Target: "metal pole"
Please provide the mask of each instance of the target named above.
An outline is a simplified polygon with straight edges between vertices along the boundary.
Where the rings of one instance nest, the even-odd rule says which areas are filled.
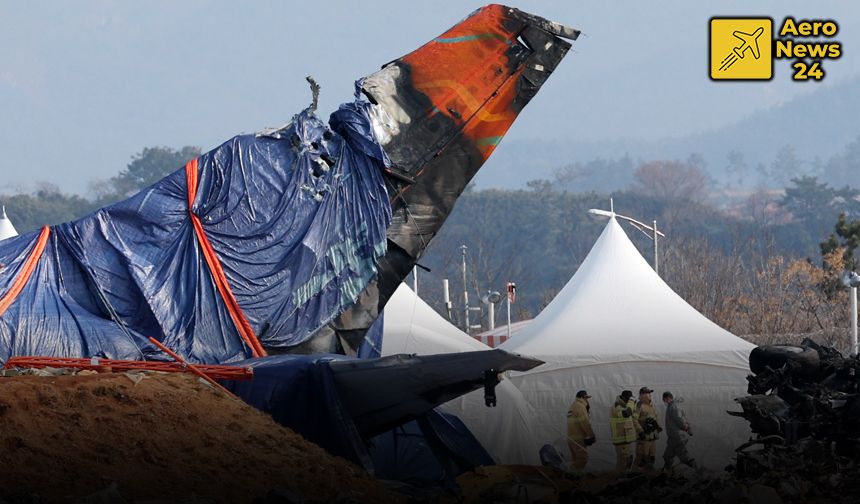
[[[495,310],[494,305],[495,305],[492,301],[488,303],[488,315],[489,319],[488,324],[489,330],[494,330],[495,326],[494,317],[495,319]]]
[[[452,304],[450,300],[449,283],[448,279],[443,279],[443,297],[447,314],[448,319],[450,322],[452,315]]]
[[[466,254],[467,252],[467,245],[461,245],[462,257],[462,270],[464,307],[464,332],[469,333],[470,329],[469,304],[468,297]]]
[[[413,266],[412,275],[413,273],[413,290],[417,296],[418,292],[418,270],[417,266]]]
[[[653,237],[652,235],[653,241],[653,249],[654,257],[653,261],[655,273],[659,274],[658,248],[658,240],[657,221],[653,219]]]
[[[851,310],[852,344],[851,351],[852,355],[857,355],[858,351],[858,310],[857,287],[851,287]]]
[[[506,297],[507,313],[507,336],[509,340],[511,336],[511,304],[510,293],[507,293]]]

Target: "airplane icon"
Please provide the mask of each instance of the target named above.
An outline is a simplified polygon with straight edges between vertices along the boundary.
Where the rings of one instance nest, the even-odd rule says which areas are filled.
[[[760,53],[758,43],[758,39],[764,31],[764,27],[760,27],[751,34],[750,34],[739,31],[734,31],[732,35],[744,42],[739,46],[733,49],[733,53],[740,58],[744,57],[743,53],[748,47],[756,60],[760,57]]]
[[[736,61],[744,58],[745,52],[748,48],[755,59],[759,59],[760,55],[758,40],[764,31],[764,28],[760,26],[752,33],[747,33],[737,30],[733,32],[733,36],[742,41],[742,43],[736,47],[732,48],[732,52],[721,61],[720,71],[728,70]]]

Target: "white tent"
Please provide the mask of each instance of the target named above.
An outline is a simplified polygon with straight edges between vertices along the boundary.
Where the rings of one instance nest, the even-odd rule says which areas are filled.
[[[462,420],[497,463],[512,464],[539,464],[538,449],[533,448],[536,443],[528,422],[535,415],[516,387],[508,380],[504,380],[496,386],[497,406],[489,409],[484,402],[483,389],[472,392],[443,405],[442,409],[457,416]],[[384,312],[383,328],[382,356],[401,353],[425,355],[486,350],[490,348],[459,330],[435,311],[421,299],[405,284],[401,284],[386,305]]]
[[[688,446],[692,455],[702,464],[712,468],[721,468],[730,462],[733,449],[750,436],[746,421],[727,415],[726,410],[740,410],[732,399],[746,395],[749,353],[754,346],[722,329],[695,310],[662,281],[634,246],[616,220],[612,218],[575,274],[549,305],[527,326],[499,348],[542,359],[547,363],[527,373],[518,373],[510,378],[538,413],[532,427],[542,442],[563,446],[567,410],[578,389],[586,389],[591,395],[591,414],[598,441],[590,450],[595,470],[613,464],[614,454],[610,441],[608,414],[616,396],[625,388],[637,393],[642,385],[656,390],[653,396],[662,420],[665,410],[661,401],[662,392],[667,390],[684,399],[682,405],[692,426],[693,436]],[[658,465],[665,441],[665,433],[658,444]]]
[[[4,205],[0,211],[0,240],[2,240],[13,237],[18,236],[16,229],[6,215],[5,207]]]

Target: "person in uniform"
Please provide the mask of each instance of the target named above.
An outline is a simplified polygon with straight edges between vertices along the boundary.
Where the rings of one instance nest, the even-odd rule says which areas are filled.
[[[591,397],[585,390],[581,390],[576,393],[576,399],[571,405],[567,413],[567,440],[572,458],[572,468],[577,471],[581,471],[586,465],[588,461],[588,456],[587,447],[595,443],[595,436],[590,421],[590,406],[588,401]]]
[[[630,390],[625,390],[616,399],[610,412],[610,430],[616,453],[616,473],[620,475],[630,471],[634,460],[633,449],[633,444],[637,439],[637,423],[634,418],[635,412],[635,405],[632,398],[633,394]]]
[[[663,430],[660,424],[656,408],[652,403],[652,399],[651,394],[653,390],[647,387],[641,387],[639,391],[639,399],[636,405],[636,414],[634,415],[639,426],[638,433],[638,439],[636,447],[636,455],[634,463],[635,467],[642,469],[649,470],[654,468],[656,457],[656,442],[659,437],[659,433]]]

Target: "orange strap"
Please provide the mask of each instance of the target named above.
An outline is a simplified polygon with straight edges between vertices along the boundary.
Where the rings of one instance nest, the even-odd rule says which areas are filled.
[[[222,298],[241,337],[251,350],[254,357],[266,356],[267,354],[254,332],[237,301],[229,285],[225,274],[215,251],[205,234],[200,219],[193,213],[193,203],[196,196],[198,181],[198,160],[194,158],[186,164],[186,176],[189,214],[199,243],[213,279]]]
[[[34,248],[24,264],[23,268],[19,273],[8,292],[0,299],[0,317],[14,301],[27,283],[45,249],[50,233],[50,227],[44,226],[41,231]]]

